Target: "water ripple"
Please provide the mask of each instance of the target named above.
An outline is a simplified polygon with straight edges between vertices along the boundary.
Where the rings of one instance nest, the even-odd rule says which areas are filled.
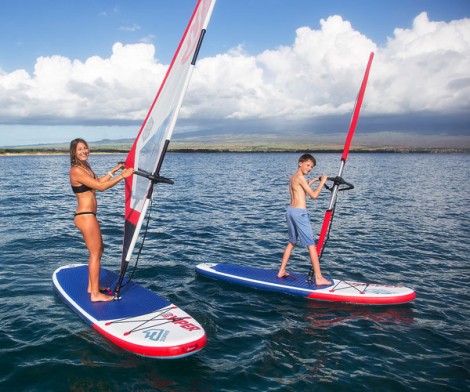
[[[193,269],[199,262],[223,262],[277,268],[287,239],[284,217],[288,194],[288,176],[296,167],[297,154],[168,154],[161,174],[176,180],[173,186],[157,185],[147,241],[134,279],[185,309],[205,327],[209,343],[199,354],[176,361],[154,361],[124,352],[90,329],[53,294],[51,276],[56,267],[71,262],[86,262],[88,255],[72,219],[75,203],[68,184],[68,156],[29,157],[0,157],[0,170],[9,174],[3,179],[0,201],[0,241],[2,252],[0,275],[1,311],[0,348],[3,363],[0,378],[1,390],[41,391],[46,390],[271,391],[345,391],[354,390],[377,391],[464,391],[470,382],[469,295],[467,286],[469,254],[470,160],[469,155],[375,154],[352,154],[344,177],[356,185],[355,191],[341,193],[330,238],[322,262],[325,273],[334,277],[405,285],[415,288],[418,296],[412,305],[375,307],[321,303],[246,288],[197,276]],[[105,245],[104,266],[118,269],[122,239],[123,195],[120,187],[98,194],[100,219]],[[339,164],[338,154],[318,154],[318,167],[312,177],[322,173],[335,175]],[[318,233],[329,193],[323,192],[315,203],[309,203],[314,230]],[[102,174],[124,157],[120,155],[92,156],[94,170]],[[289,265],[293,271],[307,271],[309,264],[306,252],[296,248]],[[447,186],[437,186],[432,179],[448,177]]]

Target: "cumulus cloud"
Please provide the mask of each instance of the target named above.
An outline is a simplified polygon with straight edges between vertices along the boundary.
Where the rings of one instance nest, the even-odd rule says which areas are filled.
[[[470,33],[470,19],[457,20],[449,23],[429,21],[426,13],[421,13],[414,20],[412,29],[395,29],[394,37],[389,39],[386,47],[379,50],[378,62],[374,67],[374,73],[371,91],[368,101],[371,112],[376,113],[405,113],[412,112],[459,113],[468,112],[470,108]],[[386,99],[380,98],[384,91],[387,95]]]
[[[43,57],[38,58],[32,76],[23,70],[0,74],[0,121],[4,123],[60,123],[65,124],[82,123],[113,124],[141,120],[155,93],[156,81],[161,81],[168,66],[158,63],[155,59],[155,50],[152,45],[144,44],[124,45],[116,43],[109,58],[104,59],[98,56],[90,57],[84,62],[69,59],[61,56]]]
[[[191,130],[212,125],[220,128],[242,122],[247,128],[251,125],[257,129],[290,127],[315,130],[316,125],[328,128],[326,119],[347,118],[351,113],[370,51],[376,53],[363,108],[363,118],[370,118],[377,131],[397,131],[400,127],[394,121],[393,129],[387,128],[386,123],[377,124],[377,120],[396,117],[406,121],[407,116],[417,115],[420,119],[440,115],[460,118],[458,128],[460,133],[468,132],[470,103],[470,18],[448,22],[432,22],[424,12],[416,17],[411,28],[395,30],[385,46],[381,47],[352,27],[351,23],[338,16],[322,19],[318,30],[305,26],[297,29],[295,41],[291,45],[272,48],[258,54],[247,54],[241,45],[217,56],[199,59],[181,113],[182,125],[191,123]],[[86,124],[105,125],[139,123],[143,120],[167,68],[156,59],[154,45],[143,43],[127,45],[116,43],[109,58],[91,57],[83,62],[59,56],[37,58],[33,76],[24,70],[7,73],[0,70],[0,124]],[[330,127],[335,127],[339,124],[332,121]]]
[[[222,102],[215,103],[222,115],[228,118],[244,119],[249,118],[271,118],[275,117],[292,120],[301,119],[322,115],[341,114],[351,110],[370,52],[377,49],[374,43],[363,35],[353,30],[350,23],[336,15],[325,20],[321,20],[321,30],[316,31],[308,27],[297,28],[295,42],[290,46],[268,50],[256,56],[251,56],[243,53],[243,49],[239,48],[226,54],[202,60],[199,69],[192,82],[191,90],[199,91],[205,88],[209,96],[218,99],[222,89]],[[200,102],[209,112],[215,102]]]

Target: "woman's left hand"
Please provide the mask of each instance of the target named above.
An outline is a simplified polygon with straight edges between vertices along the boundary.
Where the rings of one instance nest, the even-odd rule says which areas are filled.
[[[124,162],[119,162],[118,165],[117,165],[110,171],[114,174],[118,171],[122,169],[125,169],[125,165]]]

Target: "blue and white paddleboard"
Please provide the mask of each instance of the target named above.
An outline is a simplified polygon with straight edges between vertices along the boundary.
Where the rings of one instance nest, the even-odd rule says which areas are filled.
[[[204,330],[198,322],[178,307],[151,291],[131,281],[121,289],[121,299],[108,302],[90,302],[90,296],[87,292],[88,280],[88,266],[81,264],[73,264],[58,268],[53,274],[53,282],[55,290],[70,307],[97,331],[116,345],[128,351],[139,355],[165,359],[178,358],[194,354],[203,348],[206,343],[206,335]],[[119,276],[109,270],[101,268],[100,284],[113,288],[117,283]]]
[[[364,283],[331,279],[334,283],[329,286],[317,286],[306,281],[307,275],[291,273],[289,277],[281,278],[277,277],[278,270],[273,270],[228,264],[203,263],[196,266],[196,272],[203,276],[255,288],[300,296],[310,299],[324,301],[341,302],[357,304],[386,305],[402,304],[413,300],[416,296],[415,290],[405,287]]]

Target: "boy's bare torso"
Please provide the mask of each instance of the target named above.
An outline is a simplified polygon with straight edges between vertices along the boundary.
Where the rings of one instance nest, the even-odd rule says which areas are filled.
[[[299,168],[295,174],[291,176],[290,181],[290,193],[291,199],[290,206],[296,208],[306,208],[306,192],[305,187],[308,187],[308,184],[303,174]]]

